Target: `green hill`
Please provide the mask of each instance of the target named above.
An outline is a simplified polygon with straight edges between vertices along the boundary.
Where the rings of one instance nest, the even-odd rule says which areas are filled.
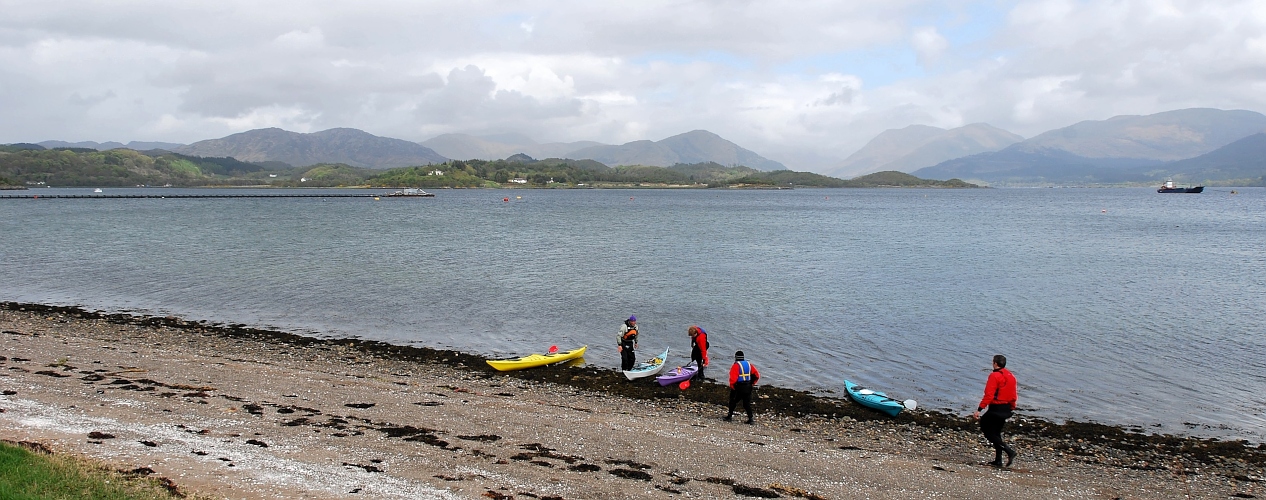
[[[885,171],[866,175],[848,180],[846,187],[926,187],[949,188],[977,188],[981,186],[956,179],[942,181],[918,178],[912,175],[897,171]]]
[[[58,148],[54,149],[23,149],[11,152],[0,152],[0,175],[17,184],[42,182],[50,186],[105,186],[120,187],[142,185],[156,185],[191,186],[259,184],[264,175],[263,167],[227,158],[201,158],[165,152],[154,156],[128,149],[117,149],[102,151],[84,148]]]

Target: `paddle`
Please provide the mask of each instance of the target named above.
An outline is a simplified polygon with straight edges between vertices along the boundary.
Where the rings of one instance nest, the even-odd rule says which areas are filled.
[[[904,407],[910,410],[915,410],[917,407],[917,401],[910,399],[903,401],[897,400],[893,398],[885,396],[878,396],[887,400],[901,403]],[[864,395],[875,395],[874,391],[867,389],[860,389],[855,392]]]

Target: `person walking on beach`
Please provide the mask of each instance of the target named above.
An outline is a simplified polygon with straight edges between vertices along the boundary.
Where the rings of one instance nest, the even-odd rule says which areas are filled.
[[[635,350],[637,346],[638,332],[635,315],[632,315],[621,325],[619,338],[618,349],[621,355],[622,366],[622,370],[627,371],[632,369],[636,363]]]
[[[688,328],[688,335],[690,336],[692,349],[691,354],[692,361],[696,364],[697,370],[691,381],[703,382],[704,378],[704,368],[710,363],[707,353],[709,345],[706,331],[697,325],[693,325]]]
[[[1011,372],[1005,368],[1007,363],[1005,356],[999,354],[994,356],[992,362],[993,371],[988,378],[983,397],[976,412],[972,415],[973,420],[979,418],[982,433],[995,449],[995,459],[987,464],[997,467],[1010,467],[1016,455],[1015,450],[1003,442],[1002,429],[1016,407],[1017,397],[1017,382]],[[1005,464],[1001,461],[1004,453],[1007,457]],[[981,410],[986,410],[985,415],[980,415]]]
[[[746,424],[754,424],[751,398],[753,394],[753,390],[760,377],[759,372],[755,366],[745,360],[744,351],[735,351],[735,361],[731,368],[729,378],[730,395],[728,408],[729,412],[723,420],[731,421],[738,402],[742,400],[747,416]]]

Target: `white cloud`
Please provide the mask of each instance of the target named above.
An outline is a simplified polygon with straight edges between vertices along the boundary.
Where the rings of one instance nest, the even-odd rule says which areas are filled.
[[[948,47],[949,43],[947,39],[939,33],[935,27],[929,26],[916,29],[911,37],[911,43],[916,53],[921,64],[926,65],[937,60]]]

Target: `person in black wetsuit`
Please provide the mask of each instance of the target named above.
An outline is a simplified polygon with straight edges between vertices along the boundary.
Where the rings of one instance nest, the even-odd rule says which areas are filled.
[[[697,370],[695,374],[691,379],[692,382],[700,382],[704,381],[704,368],[710,363],[707,352],[709,346],[707,333],[704,329],[696,325],[693,325],[688,328],[688,335],[690,336],[692,349],[691,356],[692,361],[696,364]]]
[[[632,369],[636,363],[635,352],[637,345],[638,331],[636,323],[637,319],[632,314],[622,325],[620,329],[618,348],[621,355],[622,370],[627,371]]]
[[[760,377],[758,369],[745,359],[743,351],[735,351],[735,362],[730,369],[729,384],[731,390],[728,407],[730,411],[723,420],[731,421],[738,402],[742,401],[747,415],[746,424],[754,424],[751,400],[753,389]]]
[[[984,394],[977,411],[971,417],[979,420],[982,432],[995,450],[995,459],[987,465],[998,467],[1010,467],[1016,455],[1016,451],[1004,442],[1001,434],[1006,421],[1016,408],[1017,399],[1017,383],[1015,377],[1006,367],[1007,361],[1004,355],[994,355],[992,362],[992,371],[988,378]],[[1005,465],[1002,459],[1004,452],[1006,456]],[[980,411],[988,409],[982,416]]]

